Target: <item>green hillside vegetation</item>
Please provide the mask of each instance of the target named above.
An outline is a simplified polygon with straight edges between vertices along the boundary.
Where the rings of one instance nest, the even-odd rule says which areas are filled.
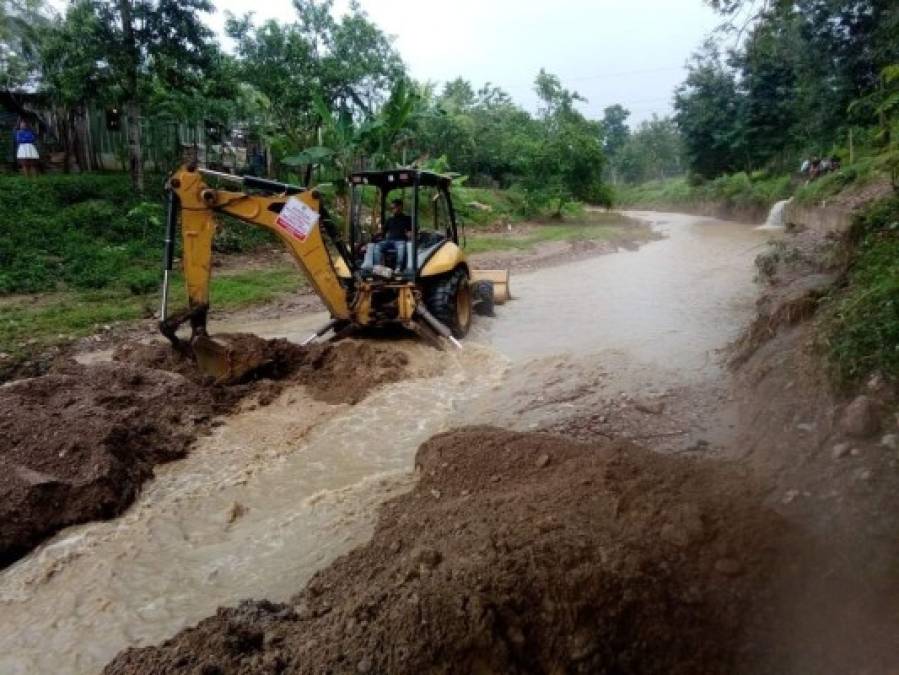
[[[782,175],[769,175],[763,172],[748,174],[740,172],[735,174],[723,175],[709,181],[691,181],[684,177],[649,182],[632,186],[623,186],[616,189],[616,203],[622,206],[639,206],[643,208],[675,209],[679,207],[689,209],[703,204],[716,203],[726,207],[767,209],[775,202],[789,197],[795,188],[790,176]]]
[[[855,242],[848,274],[844,284],[836,288],[822,305],[820,335],[835,381],[842,387],[859,386],[874,372],[894,379],[899,378],[899,270],[899,196],[882,200],[870,206],[858,218],[852,234]]]

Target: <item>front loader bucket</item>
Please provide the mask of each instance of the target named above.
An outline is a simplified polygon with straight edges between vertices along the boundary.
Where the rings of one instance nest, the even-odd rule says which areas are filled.
[[[493,300],[494,304],[502,304],[512,299],[509,284],[510,274],[508,269],[504,270],[472,270],[470,280],[472,284],[484,281],[490,282],[493,288]]]
[[[243,381],[249,376],[270,364],[271,360],[268,354],[247,344],[243,336],[235,336],[221,335],[215,340],[205,335],[200,335],[193,340],[191,345],[198,367],[203,374],[215,379],[217,384],[231,384]]]

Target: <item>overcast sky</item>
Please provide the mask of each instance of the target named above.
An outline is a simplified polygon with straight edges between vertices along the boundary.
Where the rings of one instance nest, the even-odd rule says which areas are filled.
[[[671,112],[671,92],[684,79],[684,64],[702,40],[717,24],[716,17],[702,0],[563,0],[534,2],[526,0],[361,0],[361,5],[378,26],[395,38],[395,44],[415,79],[443,82],[460,75],[479,87],[487,80],[502,87],[527,108],[534,109],[533,79],[541,67],[559,76],[566,87],[577,90],[589,101],[582,108],[589,117],[600,117],[605,106],[619,102],[632,111],[631,123]],[[221,34],[225,9],[239,15],[254,11],[257,20],[272,18],[289,22],[296,16],[291,0],[212,0],[218,11],[209,17],[210,26]],[[336,0],[335,11],[344,12],[350,0]],[[63,5],[65,0],[55,0],[53,4]]]
[[[684,79],[684,64],[705,36],[717,26],[716,15],[700,0],[560,0],[540,3],[517,0],[455,0],[449,3],[432,0],[361,0],[362,7],[384,31],[395,37],[395,44],[415,79],[443,82],[460,75],[472,81],[476,88],[488,80],[502,87],[524,106],[534,109],[533,80],[541,66],[560,77],[566,87],[575,89],[589,100],[582,108],[590,117],[599,117],[605,106],[619,102],[632,111],[631,123],[671,112],[671,91]],[[238,14],[253,11],[257,19],[290,20],[295,11],[290,0],[213,0],[218,10],[210,19],[211,25],[221,33],[226,9]],[[337,13],[346,9],[349,0],[336,0]]]

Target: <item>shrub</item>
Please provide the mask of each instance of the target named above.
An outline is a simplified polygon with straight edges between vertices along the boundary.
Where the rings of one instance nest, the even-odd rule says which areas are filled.
[[[876,202],[858,218],[853,232],[856,242],[845,287],[835,293],[827,300],[822,326],[822,338],[826,347],[832,374],[837,384],[845,387],[856,385],[872,372],[880,372],[894,380],[899,379],[899,196]]]

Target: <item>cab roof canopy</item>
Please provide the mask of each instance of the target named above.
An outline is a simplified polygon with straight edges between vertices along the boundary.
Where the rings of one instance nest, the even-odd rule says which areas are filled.
[[[408,188],[413,187],[417,175],[419,185],[423,187],[440,187],[448,189],[452,181],[452,177],[429,171],[423,171],[415,169],[393,169],[381,171],[367,171],[352,173],[349,181],[354,185],[371,185],[379,188],[384,193],[397,188]]]

